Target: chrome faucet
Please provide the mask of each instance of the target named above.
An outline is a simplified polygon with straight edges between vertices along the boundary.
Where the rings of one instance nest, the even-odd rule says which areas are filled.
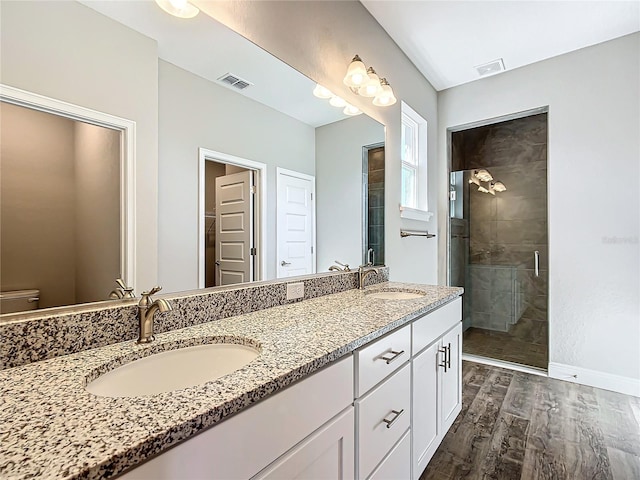
[[[156,312],[164,313],[173,310],[173,308],[167,300],[161,299],[152,300],[151,296],[161,290],[161,286],[157,286],[148,291],[142,293],[142,298],[138,304],[139,318],[139,337],[137,341],[138,344],[144,344],[152,342],[154,339],[154,316]]]
[[[337,271],[350,272],[351,270],[348,264],[344,264],[336,260],[335,259],[335,263],[338,265],[333,265],[329,267],[329,271]],[[342,267],[344,268],[339,268]]]
[[[109,299],[122,299],[135,298],[134,289],[130,287],[127,287],[121,277],[115,280],[118,288],[111,291],[109,295]]]
[[[358,269],[359,285],[359,289],[364,289],[364,284],[366,279],[369,275],[373,273],[377,273],[376,269],[367,265],[361,265]],[[366,267],[370,267],[371,268],[366,268]]]

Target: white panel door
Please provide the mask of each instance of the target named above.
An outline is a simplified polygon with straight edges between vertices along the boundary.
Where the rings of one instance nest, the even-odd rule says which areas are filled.
[[[313,177],[281,169],[278,169],[277,184],[277,278],[309,274],[315,273],[315,256],[314,252],[315,230],[315,204],[313,199],[315,184]]]
[[[216,269],[217,285],[226,285],[244,282],[252,281],[254,276],[254,241],[253,212],[254,208],[253,195],[253,171],[247,171],[216,178]]]

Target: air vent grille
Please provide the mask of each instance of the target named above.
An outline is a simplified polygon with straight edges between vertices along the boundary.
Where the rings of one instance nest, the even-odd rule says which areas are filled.
[[[502,58],[480,65],[474,67],[477,71],[480,76],[485,76],[490,75],[501,72],[505,70],[504,63]]]
[[[218,78],[221,83],[228,85],[239,90],[242,90],[254,84],[235,75],[230,73],[228,73]]]

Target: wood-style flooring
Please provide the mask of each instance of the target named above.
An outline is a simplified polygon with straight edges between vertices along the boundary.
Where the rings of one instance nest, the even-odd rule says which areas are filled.
[[[633,397],[581,385],[469,362],[463,362],[463,409],[419,480],[476,479],[515,480],[557,480],[640,480],[640,399]]]
[[[548,365],[548,333],[547,322],[523,317],[507,332],[501,332],[472,327],[466,330],[463,337],[463,347],[464,353],[541,368],[546,370]]]

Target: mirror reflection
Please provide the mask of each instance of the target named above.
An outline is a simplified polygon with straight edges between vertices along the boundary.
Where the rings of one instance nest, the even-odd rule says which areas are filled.
[[[126,58],[101,58],[97,56],[105,42],[129,49],[132,57],[154,40],[157,66],[157,183],[154,192],[136,192],[136,214],[147,195],[157,195],[157,281],[167,293],[211,286],[329,271],[336,261],[356,266],[369,260],[381,265],[384,261],[384,127],[365,115],[349,116],[312,95],[315,83],[205,14],[188,21],[172,18],[151,2],[10,2],[2,7],[2,55],[16,58],[35,45],[58,50],[48,58],[65,59],[66,65],[46,65],[52,69],[66,69],[83,58],[75,50],[62,48],[73,32],[85,31],[85,49],[92,50],[94,65],[76,64],[73,68],[100,70],[100,65],[126,64]],[[82,203],[92,220],[110,218],[105,231],[91,227],[80,227],[89,237],[88,261],[74,261],[89,273],[74,281],[80,290],[93,288],[97,291],[52,303],[40,303],[40,307],[106,300],[115,288],[118,276],[138,294],[151,285],[138,284],[122,265],[121,204],[108,205],[97,188],[91,190],[93,198]],[[59,86],[45,74],[34,81],[35,70],[12,71],[13,62],[3,64],[2,83],[60,99]],[[108,111],[109,98],[116,104],[131,94],[108,78],[100,85],[89,82],[77,86],[87,97],[98,96],[105,102],[104,113],[128,116]],[[2,293],[38,289],[40,299],[48,296],[51,288],[35,277],[27,278],[28,267],[21,266],[22,281],[8,284],[2,271]],[[142,261],[140,233],[148,234],[137,217],[137,271],[147,271],[148,260]],[[23,193],[38,189],[35,175],[26,175],[12,184],[24,184]],[[29,28],[44,21],[61,37],[44,39],[49,30]],[[37,260],[35,271],[53,264],[54,253]],[[126,148],[118,138],[123,133],[112,129],[111,147]],[[143,121],[131,114],[128,119],[138,122],[138,143],[142,143]],[[137,73],[132,66],[125,83],[134,88]],[[92,158],[90,165],[104,167],[103,159]],[[13,251],[2,252],[2,269]],[[57,255],[68,271],[73,263]],[[32,243],[34,235],[23,234],[25,244]],[[71,277],[61,269],[53,278]],[[150,161],[138,153],[136,163]],[[59,184],[50,176],[48,187]],[[2,102],[3,115],[9,108]]]

